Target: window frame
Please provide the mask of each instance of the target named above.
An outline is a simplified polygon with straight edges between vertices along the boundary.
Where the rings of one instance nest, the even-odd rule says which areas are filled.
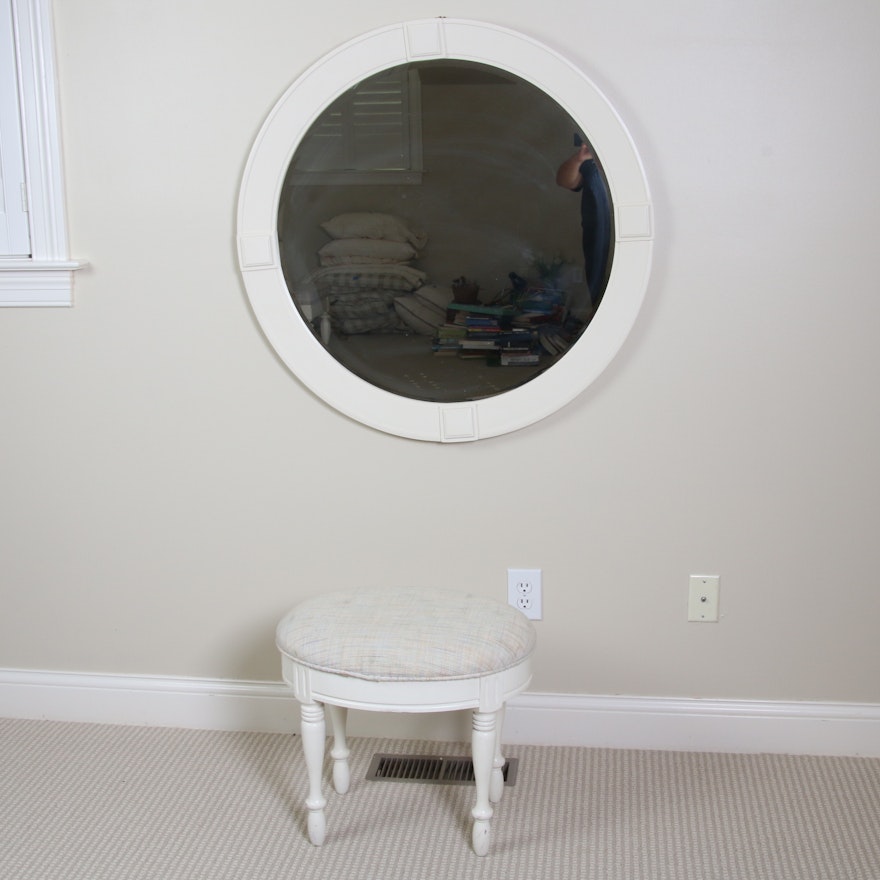
[[[0,306],[27,307],[31,306],[68,307],[73,305],[73,273],[85,262],[69,258],[60,128],[51,6],[51,0],[0,0],[11,7],[18,84],[20,135],[24,156],[25,187],[27,195],[30,253],[28,257],[0,257]]]

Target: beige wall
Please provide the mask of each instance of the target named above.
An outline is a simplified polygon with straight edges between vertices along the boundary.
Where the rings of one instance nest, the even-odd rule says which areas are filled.
[[[359,33],[396,20],[400,6],[389,2],[316,5],[275,0],[155,3],[150,0],[63,0],[55,9],[72,254],[92,264],[78,275],[74,309],[3,311],[0,315],[0,485],[2,492],[0,667],[262,679],[278,678],[272,627],[282,611],[299,598],[334,587],[391,582],[460,585],[503,598],[507,565],[544,568],[545,606],[534,690],[545,692],[880,702],[877,573],[880,323],[875,261],[880,189],[876,166],[880,124],[874,105],[880,8],[871,2],[618,3],[547,0],[539,11],[503,0],[407,4],[407,17],[476,17],[530,33],[581,65],[614,101],[639,146],[654,197],[657,233],[654,269],[643,312],[622,352],[598,382],[558,414],[512,436],[445,447],[391,438],[348,420],[313,397],[281,366],[254,323],[235,265],[233,242],[237,190],[248,151],[264,116],[289,83],[324,52]],[[685,623],[688,574],[721,574],[723,619],[717,626]]]

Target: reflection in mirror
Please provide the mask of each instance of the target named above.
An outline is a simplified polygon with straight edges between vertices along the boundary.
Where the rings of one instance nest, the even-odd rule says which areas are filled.
[[[288,168],[279,203],[278,232],[281,265],[288,288],[302,316],[338,362],[369,383],[399,396],[440,403],[484,399],[526,383],[561,359],[589,324],[602,298],[613,258],[612,209],[599,157],[592,158],[573,141],[578,126],[558,104],[536,86],[497,68],[461,61],[437,60],[398,66],[363,81],[332,103],[304,135]],[[585,260],[594,280],[591,289],[584,272]]]

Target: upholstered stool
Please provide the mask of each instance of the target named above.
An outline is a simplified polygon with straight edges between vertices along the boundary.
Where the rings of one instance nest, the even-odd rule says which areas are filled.
[[[345,726],[347,708],[410,713],[473,710],[472,752],[477,801],[473,809],[473,847],[478,856],[488,853],[492,802],[500,801],[503,789],[500,737],[505,702],[529,686],[535,635],[533,624],[516,610],[500,602],[465,593],[408,588],[386,588],[333,593],[302,602],[283,618],[277,627],[277,644],[283,656],[283,676],[301,705],[301,734],[309,781],[308,832],[312,844],[323,844],[326,828],[322,776],[326,732],[323,706],[328,706],[334,739],[332,748],[334,788],[345,794],[350,782]]]

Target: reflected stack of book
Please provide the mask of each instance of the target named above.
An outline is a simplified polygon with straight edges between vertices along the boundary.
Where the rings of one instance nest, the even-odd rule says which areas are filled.
[[[457,355],[460,349],[460,342],[467,336],[467,331],[465,326],[447,322],[437,328],[437,332],[433,340],[432,347],[435,354],[442,355]]]
[[[517,300],[517,309],[513,322],[516,326],[530,327],[549,323],[562,324],[566,317],[565,296],[564,291],[553,289],[529,289]]]
[[[439,327],[433,341],[433,351],[439,355],[455,355],[464,359],[482,359],[503,365],[531,365],[539,362],[541,353],[536,334],[528,327],[516,326],[517,310],[511,306],[493,306],[452,302],[447,306],[447,322]]]

